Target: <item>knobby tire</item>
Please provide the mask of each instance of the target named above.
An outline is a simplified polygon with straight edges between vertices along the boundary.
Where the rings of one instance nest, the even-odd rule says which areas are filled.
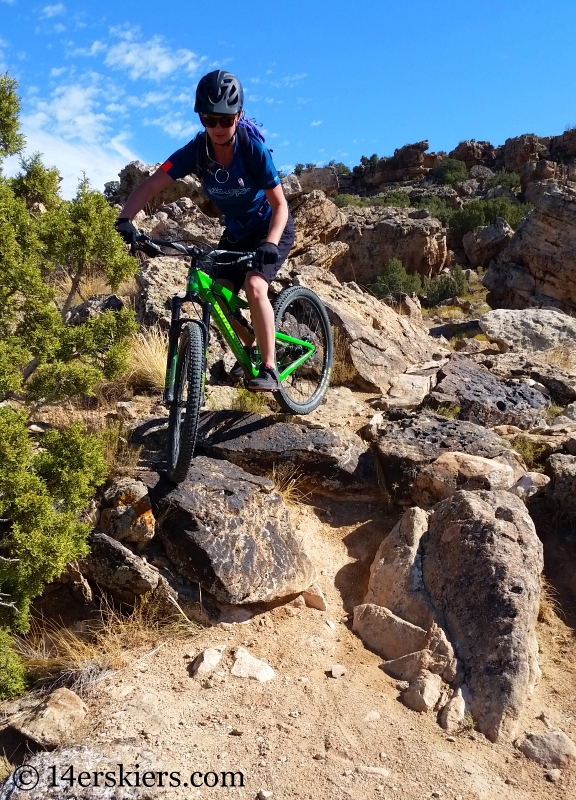
[[[203,389],[205,361],[203,332],[198,324],[187,324],[182,327],[179,343],[175,377],[174,401],[170,407],[168,433],[168,478],[176,484],[185,480],[194,452],[197,434]]]
[[[312,341],[316,348],[315,354],[307,360],[282,382],[280,389],[273,394],[277,402],[286,413],[299,414],[308,414],[318,407],[323,400],[329,385],[333,362],[333,343],[329,319],[323,303],[315,293],[306,287],[290,287],[281,292],[274,303],[275,330],[301,340]],[[276,360],[279,373],[304,351],[298,348],[276,341]]]

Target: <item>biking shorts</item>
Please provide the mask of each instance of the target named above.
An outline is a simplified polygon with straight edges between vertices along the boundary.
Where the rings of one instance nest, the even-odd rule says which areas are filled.
[[[278,244],[279,254],[279,260],[273,264],[265,264],[257,269],[247,268],[243,265],[225,264],[219,266],[217,271],[212,276],[216,281],[225,280],[233,284],[233,290],[236,294],[242,288],[247,272],[252,271],[259,272],[270,285],[286,259],[294,243],[294,222],[289,211],[288,220]],[[236,252],[247,252],[254,251],[267,240],[268,232],[268,227],[264,230],[256,231],[244,238],[236,239],[225,229],[216,249],[228,250]]]

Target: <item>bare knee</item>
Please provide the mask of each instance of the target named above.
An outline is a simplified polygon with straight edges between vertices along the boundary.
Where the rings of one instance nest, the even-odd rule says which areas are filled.
[[[245,286],[246,294],[249,302],[254,301],[260,303],[265,301],[268,297],[268,283],[261,275],[252,273],[246,277]]]

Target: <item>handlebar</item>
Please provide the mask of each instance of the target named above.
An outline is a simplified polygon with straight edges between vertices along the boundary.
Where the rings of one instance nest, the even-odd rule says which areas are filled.
[[[139,233],[135,244],[135,248],[141,250],[150,256],[161,255],[166,255],[161,248],[166,247],[172,248],[182,254],[190,256],[194,258],[202,258],[213,264],[224,263],[246,263],[253,260],[255,254],[254,251],[248,252],[241,252],[206,248],[202,248],[196,245],[187,245],[179,241],[173,241],[149,237],[147,234]],[[219,262],[218,258],[224,256],[228,256],[225,262]],[[233,260],[230,256],[234,256]]]

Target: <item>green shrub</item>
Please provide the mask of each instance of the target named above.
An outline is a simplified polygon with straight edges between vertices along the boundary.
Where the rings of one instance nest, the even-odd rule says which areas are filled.
[[[356,207],[364,205],[361,198],[359,197],[344,193],[336,193],[329,198],[340,208],[347,206],[356,206]]]
[[[334,160],[329,161],[327,166],[333,167],[336,171],[338,175],[347,175],[351,174],[350,168],[342,162],[337,162]]]
[[[377,278],[376,281],[368,286],[375,296],[380,298],[388,295],[393,292],[414,293],[419,294],[422,288],[422,284],[420,276],[416,274],[408,274],[399,258],[391,258],[387,262],[383,271]]]
[[[438,181],[443,184],[452,185],[459,181],[465,180],[468,176],[468,170],[464,162],[453,158],[445,158],[438,163],[431,171],[431,175]]]
[[[45,585],[60,574],[66,564],[87,553],[86,540],[90,529],[88,525],[79,522],[77,516],[84,508],[98,485],[103,483],[107,474],[102,442],[97,435],[85,435],[80,424],[74,423],[61,433],[51,429],[43,436],[41,450],[35,454],[26,424],[26,415],[5,407],[0,409],[0,518],[2,522],[2,535],[0,542],[0,625],[26,631],[30,601],[40,593]]]
[[[503,169],[498,172],[486,182],[486,188],[494,188],[500,186],[506,187],[513,191],[519,191],[521,184],[521,182],[519,174],[515,172],[509,172]]]
[[[9,699],[17,696],[23,693],[26,688],[26,682],[25,669],[19,657],[13,649],[11,636],[8,630],[4,628],[0,628],[0,700]]]
[[[360,160],[360,164],[363,166],[372,167],[377,165],[380,160],[378,154],[372,154],[369,158],[365,156],[361,156]]]
[[[425,290],[428,306],[434,306],[445,300],[468,293],[468,284],[462,268],[457,264],[449,274],[443,273],[425,281],[424,292]]]
[[[428,210],[432,216],[440,220],[445,227],[449,226],[452,217],[455,212],[447,206],[446,202],[441,198],[437,196],[432,196],[414,203],[414,208],[424,209]]]
[[[514,230],[521,221],[534,207],[529,204],[517,204],[504,197],[487,200],[474,200],[466,204],[461,210],[454,212],[450,221],[450,228],[457,239],[461,240],[466,233],[479,226],[492,224],[498,216],[504,218]]]
[[[409,197],[407,193],[400,190],[390,190],[384,195],[371,198],[363,198],[363,204],[379,207],[408,207],[411,205]]]
[[[11,182],[14,193],[17,197],[24,199],[29,209],[36,203],[41,203],[48,209],[52,209],[63,201],[59,194],[59,188],[60,178],[58,170],[54,167],[49,169],[43,166],[40,152],[36,152],[28,158],[22,157],[20,161],[21,170]]]

